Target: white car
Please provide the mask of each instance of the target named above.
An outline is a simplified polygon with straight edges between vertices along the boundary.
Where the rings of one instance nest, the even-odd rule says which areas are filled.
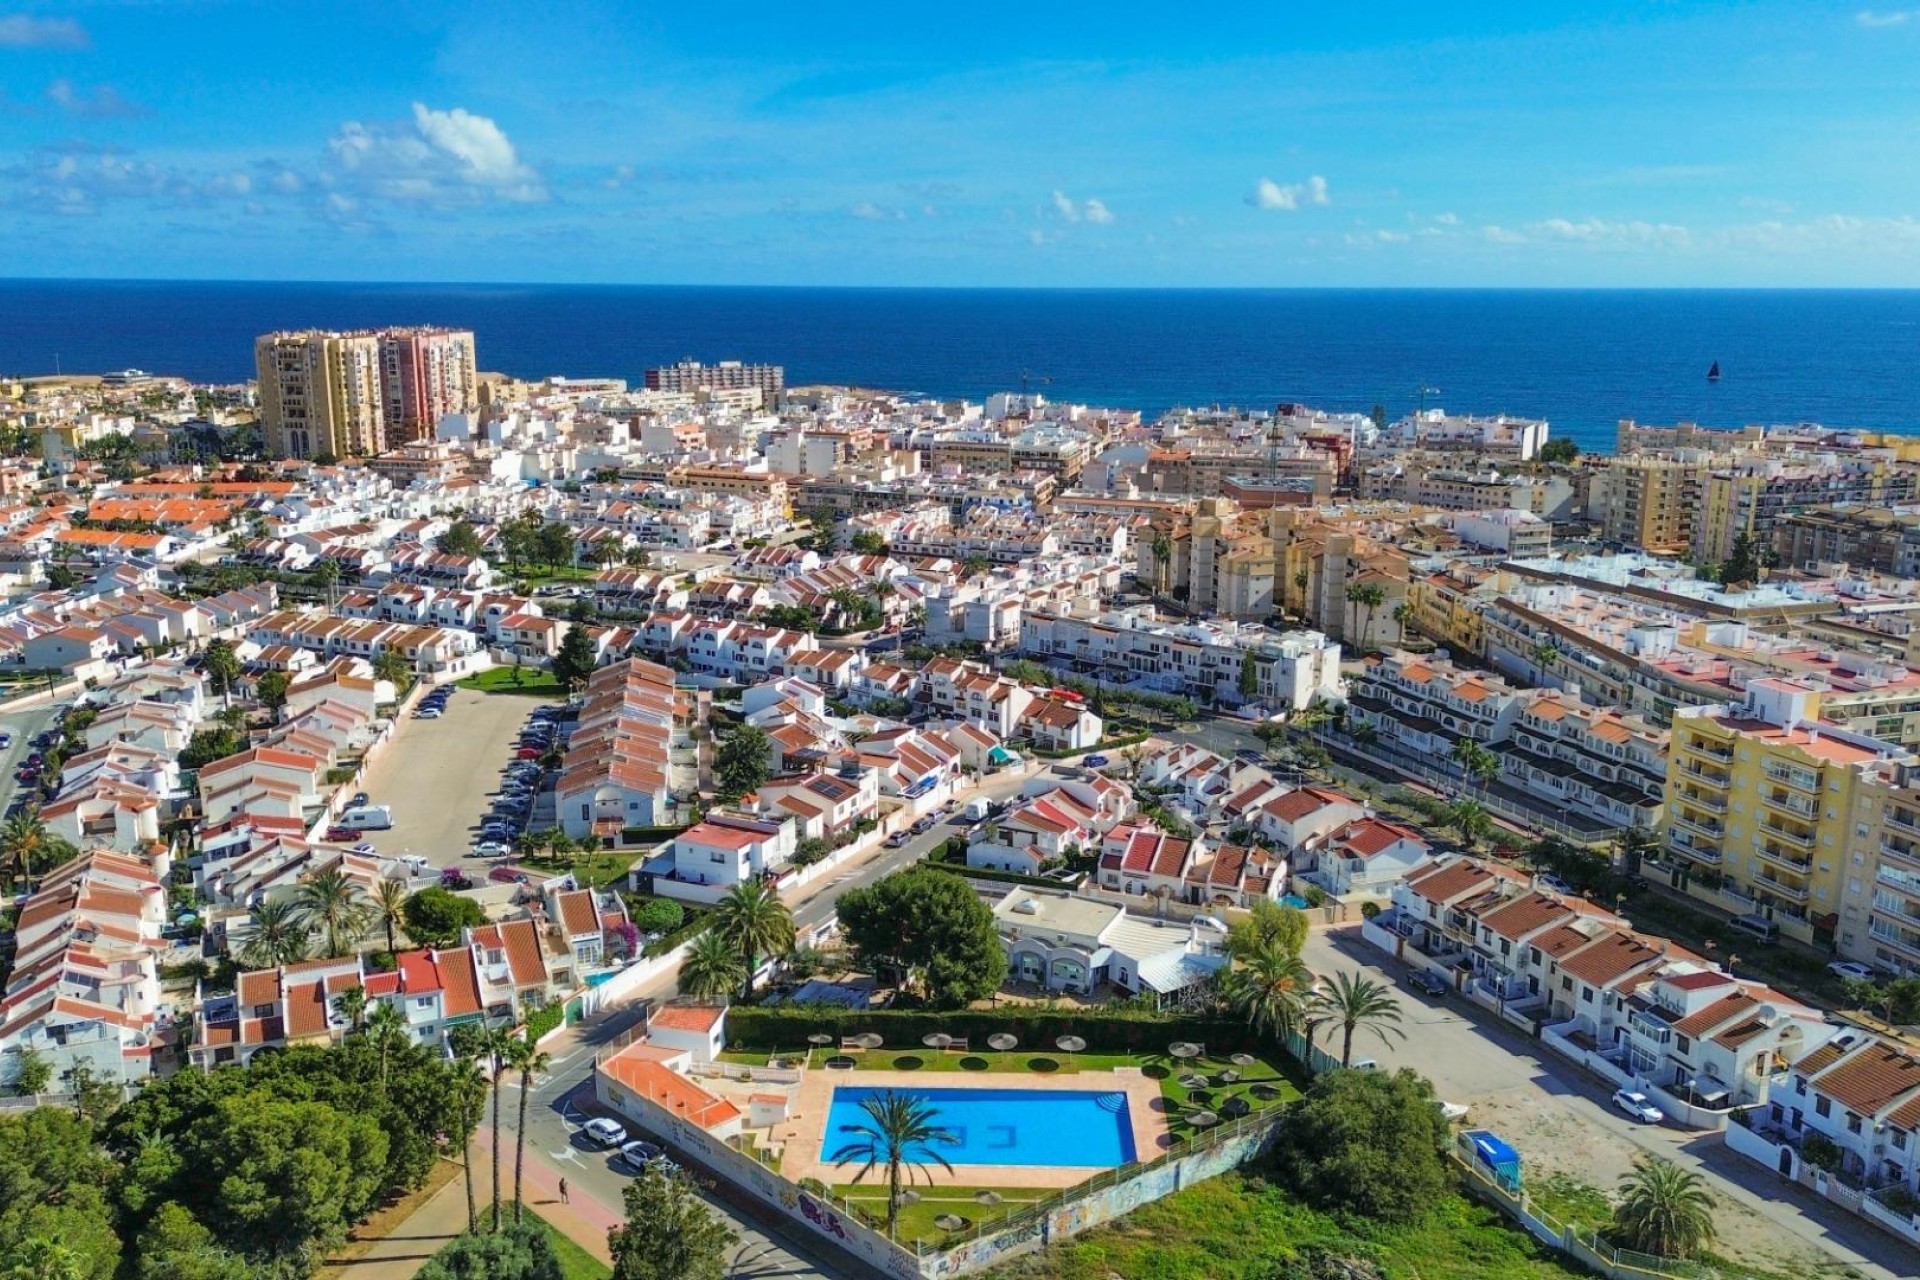
[[[589,1121],[583,1128],[582,1132],[590,1142],[602,1147],[614,1147],[627,1142],[627,1134],[623,1126],[609,1118],[601,1117]]]
[[[377,854],[378,850],[372,842],[367,841],[363,841],[353,846],[352,852],[362,856]]]
[[[1862,963],[1842,960],[1832,962],[1827,965],[1828,971],[1840,979],[1870,982],[1877,980],[1879,974],[1871,967]]]
[[[473,856],[482,858],[503,857],[511,853],[511,846],[503,842],[497,841],[482,841],[474,846],[472,852]]]
[[[425,874],[432,869],[426,856],[409,854],[402,856],[399,860],[400,865],[408,869],[410,873],[417,875]]]
[[[441,718],[443,714],[439,707],[422,707],[415,712],[415,719],[429,720]]]
[[[1621,1089],[1614,1093],[1611,1098],[1614,1107],[1638,1122],[1648,1124],[1659,1124],[1665,1120],[1664,1113],[1643,1093],[1633,1090]]]

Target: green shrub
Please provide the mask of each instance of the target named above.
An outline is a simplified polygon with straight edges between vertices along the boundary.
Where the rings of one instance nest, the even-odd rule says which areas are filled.
[[[554,1002],[543,1006],[529,1014],[524,1021],[528,1037],[536,1041],[558,1027],[565,1018],[565,1002]]]

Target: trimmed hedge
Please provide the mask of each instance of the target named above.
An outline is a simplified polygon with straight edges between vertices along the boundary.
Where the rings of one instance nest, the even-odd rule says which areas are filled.
[[[995,869],[970,867],[963,862],[955,862],[938,857],[939,850],[929,852],[923,860],[925,865],[973,879],[1053,889],[1059,890],[1065,887],[1058,881]]]
[[[1210,1052],[1271,1049],[1247,1024],[1223,1017],[1199,1018],[1146,1010],[1116,1009],[1094,1013],[1015,1006],[942,1012],[927,1010],[855,1010],[823,1006],[731,1006],[727,1012],[728,1045],[748,1050],[790,1050],[806,1044],[809,1035],[822,1032],[839,1037],[872,1032],[882,1036],[886,1047],[907,1048],[920,1045],[924,1036],[936,1032],[967,1038],[972,1046],[985,1047],[987,1035],[1005,1031],[1018,1036],[1021,1050],[1053,1052],[1058,1036],[1070,1034],[1085,1038],[1089,1052],[1163,1053],[1174,1041],[1187,1040],[1205,1044]]]
[[[643,950],[643,957],[651,958],[666,954],[683,943],[688,941],[709,927],[713,921],[713,913],[709,910],[694,911],[689,904],[682,903],[688,908],[689,919],[680,928],[663,935],[647,945]]]
[[[556,1001],[543,1006],[536,1010],[524,1020],[529,1039],[536,1041],[560,1025],[565,1015],[565,1002]]]

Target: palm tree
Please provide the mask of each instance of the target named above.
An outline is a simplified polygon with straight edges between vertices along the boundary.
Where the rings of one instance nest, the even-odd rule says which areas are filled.
[[[495,1028],[482,1032],[481,1045],[489,1065],[491,1104],[492,1209],[491,1230],[497,1234],[501,1226],[501,1193],[500,1170],[501,1157],[500,1116],[501,1090],[508,1058],[514,1038],[507,1028]]]
[[[356,945],[372,922],[373,910],[355,882],[337,867],[320,872],[301,883],[296,890],[293,899],[295,909],[308,928],[320,930],[328,957],[344,955]]]
[[[413,682],[414,669],[404,654],[396,648],[387,647],[372,662],[373,673],[376,679],[393,683],[398,695],[404,695]]]
[[[1544,639],[1535,646],[1532,654],[1533,662],[1540,676],[1544,678],[1553,662],[1559,658],[1559,651],[1552,639]]]
[[[932,1162],[952,1173],[952,1165],[935,1149],[936,1145],[952,1145],[959,1141],[953,1133],[935,1123],[937,1112],[921,1098],[890,1090],[868,1096],[860,1105],[870,1123],[842,1126],[842,1132],[853,1135],[831,1158],[837,1166],[861,1161],[862,1166],[853,1179],[857,1184],[879,1165],[884,1165],[888,1176],[887,1233],[890,1238],[896,1234],[902,1187],[902,1170],[907,1169],[910,1177]]]
[[[522,1220],[522,1196],[525,1136],[527,1113],[534,1077],[550,1070],[552,1063],[551,1056],[541,1050],[529,1035],[523,1034],[508,1040],[508,1065],[520,1073],[519,1111],[516,1135],[516,1153],[514,1167],[514,1222],[518,1226]]]
[[[1403,600],[1393,611],[1391,616],[1399,630],[1402,641],[1404,641],[1417,614],[1411,602]]]
[[[1491,833],[1493,825],[1492,820],[1483,806],[1475,800],[1463,797],[1450,804],[1444,812],[1444,823],[1455,830],[1468,850],[1473,850],[1479,842]]]
[[[1621,1246],[1666,1258],[1684,1258],[1715,1241],[1716,1233],[1712,1218],[1712,1201],[1698,1174],[1659,1157],[1643,1155],[1619,1181],[1623,1195],[1614,1212],[1611,1235]]]
[[[307,956],[311,939],[311,930],[293,901],[282,898],[264,900],[253,909],[251,930],[237,957],[242,965],[250,969],[272,968],[304,960]]]
[[[1365,610],[1360,631],[1360,647],[1364,650],[1370,647],[1371,626],[1374,613],[1386,600],[1385,587],[1379,582],[1356,582],[1348,583],[1345,593],[1346,601]]]
[[[742,981],[742,1000],[751,998],[753,973],[763,956],[781,957],[790,954],[795,944],[795,925],[790,912],[767,881],[753,881],[737,885],[716,906],[713,930],[739,950],[746,971]]]
[[[383,1090],[386,1086],[390,1053],[396,1045],[406,1042],[407,1035],[404,1017],[398,1006],[383,1000],[375,1003],[366,1020],[366,1034],[378,1050],[380,1062],[380,1077]]]
[[[1252,1026],[1276,1039],[1283,1039],[1300,1028],[1314,977],[1299,957],[1274,941],[1270,941],[1237,960],[1227,977],[1227,996],[1234,1009],[1246,1017]]]
[[[1405,1039],[1405,1033],[1396,1025],[1400,1020],[1400,1009],[1386,985],[1373,979],[1341,971],[1333,974],[1329,983],[1316,992],[1314,999],[1315,1010],[1327,1025],[1340,1025],[1343,1033],[1341,1063],[1343,1067],[1350,1066],[1353,1040],[1356,1030],[1364,1027],[1378,1036],[1385,1045],[1393,1035]]]
[[[1156,563],[1156,589],[1161,595],[1166,593],[1170,562],[1173,552],[1173,543],[1166,529],[1156,529],[1151,545],[1151,552]]]
[[[1499,757],[1472,737],[1462,737],[1455,742],[1451,754],[1453,760],[1467,775],[1469,782],[1485,788],[1498,778],[1501,769]]]
[[[682,993],[699,1000],[713,1000],[720,999],[738,988],[747,975],[734,944],[713,928],[708,928],[693,941],[682,959],[678,973],[678,984]]]
[[[397,930],[404,928],[404,906],[410,894],[406,882],[397,878],[384,878],[377,887],[371,904],[374,918],[384,930],[387,951],[390,955],[396,952]]]
[[[476,1100],[481,1097],[486,1084],[477,1067],[476,1060],[482,1050],[483,1030],[471,1024],[454,1027],[450,1036],[451,1047],[457,1059],[452,1080],[459,1105],[463,1135],[462,1158],[466,1191],[469,1236],[478,1234],[478,1218],[471,1162],[471,1135],[477,1119],[474,1110]]]
[[[0,866],[6,867],[6,878],[9,885],[30,879],[48,840],[48,831],[36,808],[30,805],[6,819],[0,826]]]
[[[367,1003],[367,997],[364,987],[354,986],[344,990],[333,999],[331,1008],[333,1013],[346,1022],[348,1034],[358,1033],[363,1029]]]

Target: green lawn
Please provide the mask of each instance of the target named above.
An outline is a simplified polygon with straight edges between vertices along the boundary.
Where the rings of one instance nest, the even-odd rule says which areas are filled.
[[[525,867],[555,873],[571,873],[581,886],[602,887],[623,884],[627,873],[639,855],[634,851],[602,851],[590,855],[582,854],[556,859],[541,855],[533,855],[520,860]]]
[[[565,698],[567,691],[558,679],[542,668],[501,666],[458,680],[458,686],[487,693],[513,694],[546,698]]]
[[[1268,1280],[1307,1246],[1319,1246],[1343,1256],[1369,1258],[1387,1280],[1562,1280],[1587,1273],[1508,1224],[1496,1211],[1461,1197],[1452,1198],[1425,1223],[1413,1228],[1340,1220],[1307,1207],[1252,1173],[1233,1171],[1139,1209],[1113,1225],[1092,1231],[988,1273],[997,1280]]]
[[[525,1208],[526,1214],[545,1228],[552,1240],[565,1280],[610,1280],[612,1269],[569,1237],[561,1232],[530,1208]]]
[[[919,1200],[901,1206],[898,1237],[903,1241],[923,1240],[933,1248],[949,1234],[934,1222],[936,1218],[949,1213],[971,1222],[990,1222],[1004,1214],[1056,1194],[1050,1190],[1031,1188],[992,1188],[1001,1201],[985,1206],[974,1198],[983,1188],[968,1186],[929,1187],[921,1185],[914,1188]],[[883,1169],[876,1169],[874,1178],[862,1183],[836,1183],[832,1189],[835,1197],[852,1202],[876,1224],[884,1224],[887,1195]]]

